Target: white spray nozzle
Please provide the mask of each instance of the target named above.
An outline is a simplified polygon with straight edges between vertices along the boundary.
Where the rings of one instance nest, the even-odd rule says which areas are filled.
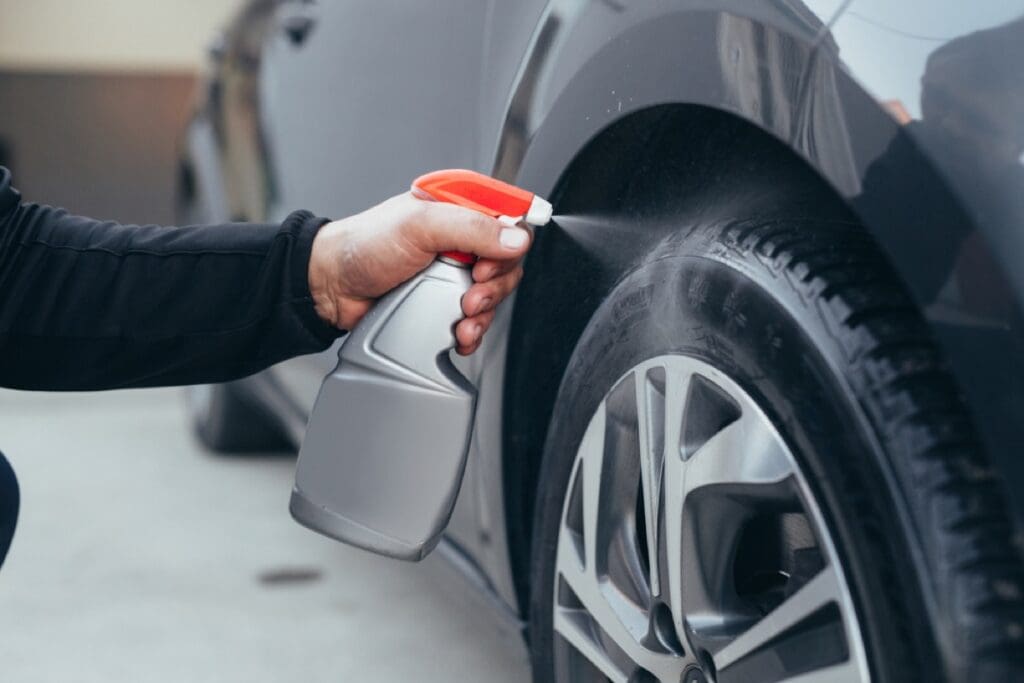
[[[534,195],[529,208],[523,219],[527,223],[534,226],[542,226],[548,223],[551,219],[553,210],[552,206],[549,202],[537,195]]]

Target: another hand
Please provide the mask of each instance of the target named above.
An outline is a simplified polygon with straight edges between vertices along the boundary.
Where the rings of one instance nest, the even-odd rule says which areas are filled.
[[[522,277],[521,259],[529,247],[531,237],[529,231],[516,227],[504,227],[496,220],[474,211],[451,204],[418,199],[410,193],[403,193],[356,215],[329,223],[320,229],[313,243],[308,274],[310,289],[317,313],[327,322],[341,329],[351,330],[378,298],[424,269],[443,251],[454,250],[477,254],[480,258],[473,268],[474,284],[462,298],[464,317],[456,326],[457,352],[466,356],[476,350],[493,319],[495,307],[512,292]]]

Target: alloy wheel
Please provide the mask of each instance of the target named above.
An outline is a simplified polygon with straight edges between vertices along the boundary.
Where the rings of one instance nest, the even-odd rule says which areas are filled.
[[[752,681],[849,682],[871,680],[852,597],[825,520],[796,459],[768,417],[742,388],[714,367],[688,356],[665,355],[639,363],[615,384],[597,408],[577,449],[560,522],[552,605],[557,679],[568,681],[662,681],[700,683]]]

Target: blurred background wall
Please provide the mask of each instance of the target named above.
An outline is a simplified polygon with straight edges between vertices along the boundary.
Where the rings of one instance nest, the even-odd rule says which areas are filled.
[[[11,167],[16,185],[28,200],[63,206],[76,213],[129,222],[172,223],[176,149],[190,110],[196,82],[209,44],[241,4],[241,0],[0,0],[0,165]]]

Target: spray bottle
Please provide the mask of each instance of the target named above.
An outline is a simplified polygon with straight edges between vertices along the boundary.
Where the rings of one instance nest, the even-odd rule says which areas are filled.
[[[344,341],[335,370],[325,378],[312,412],[298,460],[289,511],[298,522],[324,535],[384,555],[407,560],[421,560],[436,546],[450,518],[463,476],[474,418],[476,389],[453,365],[449,353],[456,343],[453,327],[463,317],[460,300],[472,284],[471,270],[476,257],[460,252],[445,252],[420,274],[381,298]],[[465,206],[509,224],[545,225],[551,217],[551,204],[534,194],[469,170],[444,170],[421,176],[412,185],[420,196]]]

